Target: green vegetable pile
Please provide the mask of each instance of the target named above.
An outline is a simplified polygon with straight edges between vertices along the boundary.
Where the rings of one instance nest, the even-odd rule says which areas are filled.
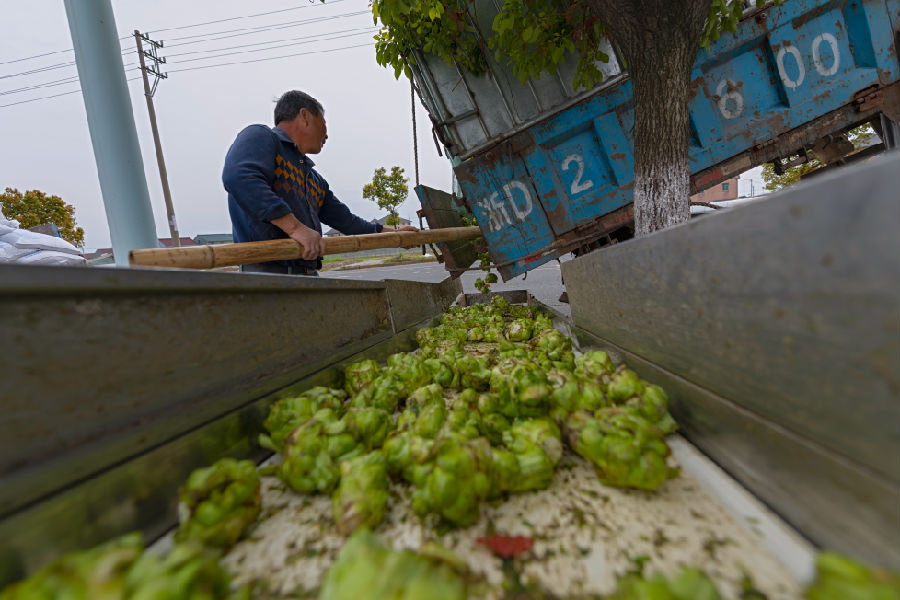
[[[132,533],[87,550],[68,554],[40,570],[29,578],[5,589],[0,595],[1,600],[249,600],[250,594],[246,587],[230,591],[230,575],[218,564],[218,555],[196,545],[177,544],[165,558],[143,553],[141,533]]]
[[[876,567],[865,565],[833,552],[822,552],[816,556],[817,575],[815,581],[805,590],[804,597],[809,600],[900,600],[900,574]],[[617,589],[609,600],[721,600],[721,596],[710,578],[697,568],[685,568],[676,577],[670,580],[658,574],[645,578],[638,572],[630,573],[619,579]],[[742,598],[766,598],[762,593],[753,589],[747,580]]]
[[[479,518],[481,502],[510,493],[548,488],[566,445],[592,463],[602,481],[611,485],[651,490],[660,487],[673,472],[665,465],[669,450],[663,437],[676,428],[667,410],[665,392],[623,367],[616,368],[604,352],[590,352],[576,359],[569,339],[553,327],[550,319],[534,307],[514,306],[497,296],[488,304],[449,309],[435,326],[417,331],[418,352],[392,354],[383,366],[369,359],[346,367],[343,389],[314,388],[298,397],[281,399],[274,405],[265,424],[269,434],[259,437],[262,444],[283,454],[276,474],[295,491],[333,494],[334,519],[343,534],[379,524],[385,512],[391,478],[412,484],[412,508],[419,516],[436,515],[449,525],[466,526]]]
[[[446,599],[466,598],[466,569],[445,549],[427,546],[419,553],[388,550],[369,531],[385,518],[391,481],[410,484],[413,512],[452,526],[467,526],[478,519],[482,502],[550,486],[566,446],[591,463],[603,484],[654,491],[677,472],[666,464],[670,451],[664,437],[676,429],[664,391],[622,365],[616,366],[605,352],[592,351],[576,357],[568,338],[552,327],[550,319],[535,308],[511,305],[497,296],[489,304],[450,309],[435,326],[417,331],[418,351],[391,355],[383,366],[370,359],[347,366],[342,389],[316,387],[272,405],[259,444],[281,454],[281,462],[271,470],[289,487],[299,492],[331,494],[337,531],[350,537],[326,577],[320,596],[323,600],[367,598]],[[0,600],[87,599],[115,600],[250,599],[249,588],[230,589],[230,578],[217,559],[243,536],[260,514],[260,473],[252,462],[226,458],[194,472],[179,490],[181,522],[175,534],[176,546],[164,557],[144,553],[140,533],[118,538],[89,550],[69,554],[0,593]],[[818,576],[805,595],[810,600],[900,600],[900,575],[856,563],[836,554],[824,553],[817,558]],[[621,578],[612,600],[717,600],[721,597],[709,577],[690,567],[671,580],[660,575],[644,578],[638,571]]]
[[[817,575],[816,579],[806,592],[806,597],[810,600],[900,600],[900,574],[883,569],[862,564],[851,560],[834,552],[822,552],[816,558]]]
[[[337,559],[328,572],[319,596],[320,600],[358,600],[364,598],[372,600],[463,600],[467,597],[465,581],[457,571],[459,561],[446,561],[447,551],[439,548],[430,553],[426,547],[420,554],[409,550],[393,551],[386,548],[373,534],[366,530],[360,530],[349,539],[342,549]]]
[[[232,458],[223,458],[211,466],[195,470],[180,491],[181,508],[183,512],[179,529],[175,532],[175,539],[179,542],[195,541],[200,545],[224,548],[230,548],[241,536],[248,526],[254,522],[259,515],[261,502],[260,493],[259,475],[253,462],[236,460]]]
[[[670,580],[658,574],[645,578],[637,574],[630,574],[619,579],[616,592],[608,600],[721,600],[721,596],[710,578],[703,572],[693,568],[686,568],[674,578]]]

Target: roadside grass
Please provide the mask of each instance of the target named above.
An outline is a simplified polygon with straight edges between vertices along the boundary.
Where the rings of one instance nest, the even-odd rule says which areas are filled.
[[[323,271],[349,269],[372,268],[383,266],[393,266],[407,264],[436,261],[433,255],[422,255],[418,252],[410,252],[401,254],[379,257],[372,257],[348,259],[340,258],[329,258],[327,257],[323,259]]]

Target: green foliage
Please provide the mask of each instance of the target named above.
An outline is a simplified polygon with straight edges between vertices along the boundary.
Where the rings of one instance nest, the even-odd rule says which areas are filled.
[[[346,543],[325,577],[319,599],[324,600],[356,600],[362,598],[373,600],[403,599],[408,600],[462,600],[467,597],[465,580],[454,570],[456,558],[443,548],[426,554],[425,549],[417,553],[410,550],[393,551],[385,547],[377,537],[366,529],[362,529]]]
[[[505,0],[501,10],[494,19],[493,30],[497,34],[488,40],[498,62],[507,61],[512,64],[515,75],[523,81],[553,70],[565,57],[567,53],[578,52],[581,57],[572,85],[576,88],[591,88],[602,79],[602,74],[596,66],[596,62],[608,62],[609,57],[599,49],[605,30],[599,18],[591,13],[588,5],[567,0]]]
[[[408,179],[404,175],[404,169],[398,166],[393,166],[389,175],[383,166],[376,169],[371,183],[366,184],[363,189],[363,197],[376,202],[379,208],[389,211],[389,216],[385,224],[396,227],[401,222],[397,213],[397,207],[406,200],[408,193]]]
[[[805,597],[811,600],[896,600],[900,597],[900,574],[881,568],[860,563],[833,552],[822,552],[816,556],[817,575],[815,580],[807,589]]]
[[[722,596],[718,592],[714,583],[705,573],[694,568],[685,568],[671,580],[660,574],[645,578],[637,573],[632,573],[618,579],[617,590],[609,600],[721,600]]]
[[[416,2],[405,0],[373,0],[372,5],[373,16],[376,24],[380,18],[383,27],[376,35],[376,61],[383,66],[392,66],[396,77],[405,72],[409,78],[410,73],[407,65],[416,61],[411,51],[420,50],[440,57],[450,64],[458,64],[466,70],[478,75],[484,74],[486,67],[482,45],[477,33],[466,12],[467,0],[427,0]]]
[[[804,175],[821,167],[822,163],[815,158],[812,152],[807,152],[808,162],[802,164],[785,170],[781,175],[775,172],[774,167],[772,163],[763,164],[762,177],[765,183],[764,188],[770,191],[775,191],[797,183]],[[790,159],[795,159],[799,155],[793,155]]]
[[[235,544],[249,525],[255,521],[260,511],[260,494],[259,477],[253,462],[226,457],[209,466],[193,471],[185,485],[180,488],[179,497],[184,511],[174,538],[179,542],[195,542],[209,547],[229,548]]]
[[[743,2],[736,0],[712,0],[708,16],[701,39],[701,46],[708,50],[711,43],[717,40],[723,32],[735,33],[743,12]],[[756,7],[760,8],[764,6],[767,0],[756,0]],[[776,0],[774,4],[780,4],[780,0]]]
[[[76,224],[74,213],[74,207],[66,203],[58,196],[49,196],[38,190],[27,191],[23,194],[14,188],[6,188],[4,193],[0,195],[3,212],[7,218],[17,220],[22,228],[29,228],[44,224],[52,223],[56,225],[62,238],[76,246],[84,248],[84,230]]]
[[[411,51],[418,50],[435,55],[476,75],[483,75],[487,69],[485,54],[487,45],[494,53],[497,61],[511,63],[515,75],[523,81],[553,71],[568,53],[578,52],[580,59],[574,75],[573,88],[590,88],[601,81],[602,75],[596,63],[609,61],[609,57],[599,49],[601,39],[606,33],[602,15],[594,11],[590,3],[567,0],[505,0],[492,25],[494,34],[484,42],[465,9],[475,0],[427,0],[419,3],[406,0],[373,0],[372,9],[376,24],[380,18],[383,27],[376,36],[376,61],[383,66],[393,66],[396,78],[403,72],[410,76],[408,65],[416,61]],[[724,32],[736,32],[743,10],[743,3],[735,0],[712,0],[700,44],[706,48]],[[757,7],[765,6],[766,0],[756,0]]]
[[[816,158],[814,152],[807,151],[808,162],[786,169],[782,175],[776,174],[773,163],[767,163],[763,165],[762,177],[765,183],[764,189],[771,191],[779,190],[796,183],[801,180],[803,176],[822,167],[823,163]],[[875,133],[868,123],[847,131],[848,139],[857,150],[870,144]],[[800,155],[792,155],[790,159],[795,159]]]
[[[490,254],[487,252],[478,253],[479,264],[479,268],[486,273],[485,277],[476,279],[474,286],[480,291],[485,294],[490,293],[490,284],[496,283],[498,280],[496,273],[490,273],[491,263]]]
[[[250,600],[250,589],[246,587],[230,589],[230,574],[219,564],[217,553],[193,544],[177,544],[164,557],[154,553],[144,553],[141,533],[135,532],[109,541],[89,549],[69,553],[46,566],[27,579],[0,591],[0,600],[38,600],[53,599],[78,600]]]

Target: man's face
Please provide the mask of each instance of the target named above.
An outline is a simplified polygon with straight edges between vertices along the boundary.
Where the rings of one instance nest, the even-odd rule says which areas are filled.
[[[308,111],[304,111],[306,116],[306,122],[309,134],[309,137],[312,148],[309,153],[315,154],[321,151],[327,139],[327,128],[323,110],[319,115],[314,115]]]

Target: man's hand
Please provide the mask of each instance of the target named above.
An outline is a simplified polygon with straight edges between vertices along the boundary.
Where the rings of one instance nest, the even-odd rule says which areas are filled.
[[[410,225],[405,225],[398,228],[393,227],[385,225],[383,226],[382,233],[387,232],[401,232],[403,231],[416,232],[420,230],[414,226]]]
[[[273,219],[271,222],[280,228],[293,239],[301,244],[303,248],[301,256],[304,260],[314,260],[325,254],[325,241],[318,232],[304,225],[293,214],[289,214],[277,219]]]

